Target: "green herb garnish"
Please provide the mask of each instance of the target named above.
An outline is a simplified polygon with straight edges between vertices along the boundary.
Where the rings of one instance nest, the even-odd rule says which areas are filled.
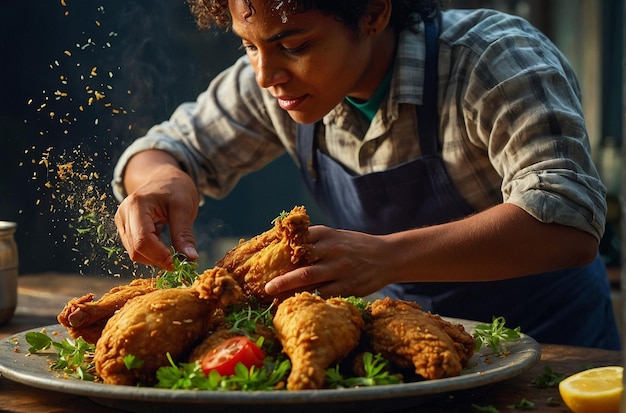
[[[288,359],[276,360],[270,357],[266,357],[264,364],[260,369],[253,366],[249,369],[242,363],[238,363],[235,367],[235,375],[222,378],[221,388],[227,390],[241,390],[245,391],[264,390],[276,390],[278,385],[285,381],[291,368],[291,364]],[[215,371],[210,373],[216,373]]]
[[[532,380],[531,384],[536,387],[541,388],[558,387],[559,383],[565,378],[565,375],[554,372],[549,366],[544,366],[544,371],[542,375],[538,376]]]
[[[27,350],[32,354],[52,348],[57,352],[57,360],[50,366],[54,370],[60,370],[67,374],[83,380],[93,381],[95,368],[93,361],[93,356],[95,349],[95,345],[87,343],[80,337],[74,340],[67,338],[59,342],[54,340],[44,333],[36,332],[29,332],[25,334],[26,341],[32,346]]]
[[[362,314],[365,313],[367,307],[370,303],[364,300],[363,298],[354,296],[350,296],[343,298],[357,308]]]
[[[524,410],[531,410],[535,409],[535,403],[531,401],[524,398],[512,405],[506,406],[511,409]]]
[[[156,387],[161,388],[195,390],[239,390],[244,391],[267,390],[274,390],[280,383],[285,381],[291,366],[288,359],[277,360],[267,357],[264,361],[264,365],[260,369],[254,366],[249,369],[240,362],[235,368],[235,374],[231,376],[222,376],[214,370],[208,375],[204,374],[199,363],[181,363],[177,366],[168,353],[170,365],[162,367],[157,370],[157,382]]]
[[[362,355],[363,359],[365,375],[362,377],[345,377],[341,374],[339,364],[332,368],[326,369],[326,381],[329,388],[338,388],[353,387],[372,386],[390,384],[398,384],[402,380],[397,376],[389,373],[388,368],[388,362],[379,354],[374,355],[370,352],[366,352]]]
[[[495,355],[502,355],[506,353],[506,348],[502,342],[520,338],[520,327],[513,329],[505,327],[505,321],[504,317],[494,317],[491,324],[479,324],[475,326],[475,330],[473,336],[476,341],[476,351],[485,346],[490,348]]]
[[[263,325],[272,330],[274,329],[273,324],[273,314],[271,313],[272,305],[265,307],[248,304],[236,304],[229,307],[229,310],[225,318],[225,322],[231,326],[231,331],[244,335],[250,338],[257,332],[257,325]]]
[[[470,405],[472,406],[473,411],[477,412],[486,413],[498,413],[498,410],[493,406],[492,405],[482,406],[475,404]]]
[[[283,210],[279,215],[278,217],[274,218],[271,222],[272,225],[275,225],[277,222],[282,220],[288,216],[288,212],[287,212]]]
[[[131,354],[130,354],[123,357],[123,361],[125,365],[128,370],[137,369],[142,367],[144,363],[144,361]]]
[[[199,363],[181,363],[178,367],[172,359],[168,352],[167,357],[171,365],[158,368],[156,375],[158,381],[155,387],[173,389],[191,389],[208,390],[217,388],[219,382],[219,378],[215,378],[207,377],[202,370]]]
[[[198,263],[193,261],[188,260],[184,254],[176,252],[172,248],[172,254],[174,262],[174,271],[163,271],[158,275],[157,282],[157,288],[169,288],[186,287],[191,286],[199,275],[197,271]]]
[[[77,234],[81,236],[94,235],[95,243],[100,246],[107,254],[107,258],[116,257],[121,257],[123,250],[117,241],[116,237],[108,233],[105,225],[109,216],[105,214],[99,213],[94,210],[87,211],[81,208],[80,210],[81,214],[76,220],[78,227],[75,227]],[[75,226],[70,224],[71,228]]]

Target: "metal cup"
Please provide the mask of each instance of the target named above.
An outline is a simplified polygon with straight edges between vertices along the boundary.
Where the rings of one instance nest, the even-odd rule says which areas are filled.
[[[0,325],[8,322],[14,315],[17,304],[18,264],[18,251],[14,236],[17,225],[16,222],[0,221]]]

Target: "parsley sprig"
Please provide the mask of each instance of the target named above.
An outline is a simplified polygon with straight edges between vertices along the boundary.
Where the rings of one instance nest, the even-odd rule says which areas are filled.
[[[285,358],[278,360],[268,357],[264,361],[264,365],[260,368],[253,366],[249,369],[242,363],[238,363],[235,369],[235,374],[231,376],[222,376],[214,370],[208,375],[204,374],[199,362],[176,364],[168,353],[170,365],[159,368],[157,372],[157,383],[155,387],[161,388],[195,390],[239,390],[244,391],[267,390],[274,390],[282,387],[291,367],[290,361]]]
[[[489,347],[494,355],[502,355],[506,353],[506,347],[503,342],[520,338],[520,328],[519,326],[514,329],[509,328],[505,326],[506,321],[504,317],[493,317],[491,324],[479,324],[475,326],[473,335],[476,341],[476,351],[483,347]]]
[[[370,352],[366,352],[362,355],[363,359],[365,375],[361,377],[345,377],[341,374],[339,365],[326,369],[326,383],[329,388],[361,387],[368,386],[373,386],[389,384],[398,384],[402,380],[396,375],[389,373],[388,368],[388,361],[379,354],[374,355]]]
[[[59,370],[71,376],[76,377],[82,380],[93,381],[95,378],[94,374],[95,368],[93,361],[93,356],[95,349],[95,345],[88,343],[81,338],[73,339],[67,338],[59,342],[52,339],[46,334],[39,332],[29,332],[25,334],[25,339],[32,346],[27,350],[32,354],[52,348],[57,352],[57,358],[51,366],[52,370]]]

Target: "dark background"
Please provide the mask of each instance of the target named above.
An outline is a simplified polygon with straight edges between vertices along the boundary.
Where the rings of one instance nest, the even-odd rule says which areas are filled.
[[[99,217],[110,238],[115,236],[112,220],[115,207],[110,188],[113,165],[125,147],[154,124],[167,119],[179,103],[197,98],[216,74],[241,55],[240,42],[231,34],[197,29],[184,0],[121,1],[115,0],[66,0],[67,7],[58,1],[4,3],[0,17],[3,69],[3,97],[0,101],[0,219],[18,222],[16,235],[20,256],[20,274],[49,271],[92,273],[126,273],[129,262],[110,259],[95,239],[95,233],[77,233],[83,213],[81,201],[90,190],[106,197],[107,211]],[[268,229],[273,218],[297,204],[306,204],[314,221],[323,222],[300,182],[298,172],[290,158],[284,156],[268,167],[244,179],[226,199],[218,201],[207,199],[196,224],[199,249],[207,263],[238,238],[253,235]],[[56,167],[69,162],[92,177],[84,182],[77,178],[64,183],[56,174]],[[89,90],[104,93],[105,98],[88,103],[93,94]],[[96,76],[91,76],[92,67],[96,67]],[[48,167],[40,161],[48,159]]]
[[[136,270],[124,254],[109,254],[102,246],[104,238],[108,247],[116,242],[113,216],[116,206],[109,188],[113,166],[124,148],[154,124],[165,120],[181,102],[192,100],[205,89],[211,79],[240,55],[239,42],[232,34],[197,30],[184,0],[48,0],[35,2],[3,2],[0,15],[3,97],[0,102],[0,219],[18,222],[16,237],[20,253],[20,274],[53,271],[89,274],[127,274]],[[298,204],[306,205],[314,223],[326,223],[305,190],[291,159],[284,156],[263,170],[244,178],[225,200],[206,200],[196,224],[196,233],[202,265],[208,266],[239,238],[252,236],[269,228],[272,218]],[[554,36],[552,22],[559,20],[559,2],[539,0],[456,0],[449,3],[450,7],[491,7],[526,17],[550,37]],[[605,56],[621,61],[623,54],[619,36],[615,36],[613,20],[623,14],[623,5],[616,0],[603,0],[603,30],[608,30]],[[610,99],[620,88],[610,87],[621,75],[605,76],[607,84],[601,98],[610,103],[602,113],[620,120],[622,112],[618,99]],[[97,198],[101,206],[97,217],[98,231],[80,232],[85,226],[85,199]],[[603,245],[614,263],[619,263],[618,220],[608,229],[609,235]],[[620,145],[621,123],[604,118],[602,136],[613,136]],[[74,162],[74,170],[88,178],[74,176],[68,180],[59,179],[57,167]],[[603,62],[603,67],[614,71],[622,67],[613,62]],[[105,97],[88,104],[95,91],[104,93]]]

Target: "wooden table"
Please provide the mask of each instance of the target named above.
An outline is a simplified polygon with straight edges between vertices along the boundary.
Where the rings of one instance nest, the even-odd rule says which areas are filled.
[[[621,352],[613,351],[546,344],[542,346],[541,361],[530,370],[514,378],[498,383],[477,388],[439,395],[428,400],[417,409],[413,408],[404,412],[396,410],[390,405],[389,412],[402,413],[421,411],[433,413],[442,413],[471,412],[475,411],[472,405],[495,407],[499,412],[517,412],[512,406],[524,399],[534,403],[535,407],[532,411],[538,413],[549,413],[568,412],[559,395],[558,389],[554,387],[542,389],[531,385],[533,379],[543,374],[545,366],[557,373],[568,375],[578,372],[585,368],[622,364]],[[9,323],[0,326],[0,340],[8,339],[14,333],[37,327],[56,323],[56,316],[69,299],[93,291],[97,297],[114,286],[128,283],[128,279],[115,279],[101,277],[54,274],[39,274],[35,275],[19,276],[19,301],[15,316]],[[0,412],[38,413],[43,412],[57,413],[70,411],[79,412],[99,413],[120,411],[99,405],[88,398],[64,393],[35,389],[9,380],[5,378],[0,378]]]

